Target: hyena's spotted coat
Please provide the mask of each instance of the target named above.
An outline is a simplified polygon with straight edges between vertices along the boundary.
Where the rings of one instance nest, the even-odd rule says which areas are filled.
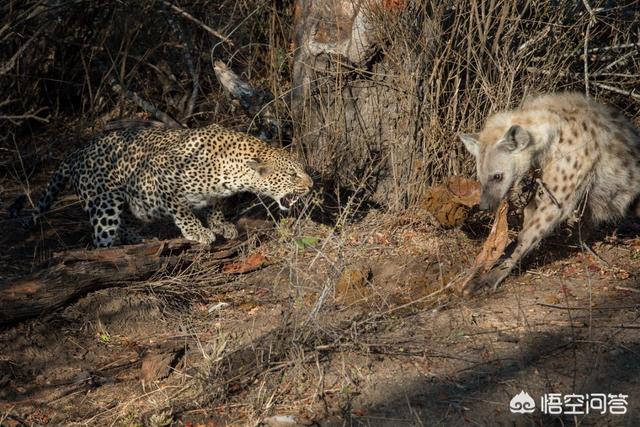
[[[508,275],[523,256],[553,231],[555,227],[579,209],[592,224],[621,219],[640,192],[640,133],[620,112],[597,103],[581,94],[567,93],[542,96],[524,103],[520,109],[496,114],[489,118],[483,130],[477,135],[462,134],[461,138],[466,148],[476,157],[478,177],[482,185],[481,208],[495,209],[532,169],[539,169],[541,183],[536,194],[525,208],[523,226],[514,249],[486,274],[473,280],[466,289],[468,293],[488,285],[495,287]]]

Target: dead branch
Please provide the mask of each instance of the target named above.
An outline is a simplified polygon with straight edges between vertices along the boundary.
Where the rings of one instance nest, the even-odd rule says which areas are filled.
[[[202,245],[183,239],[165,241],[153,241],[135,245],[95,250],[74,250],[57,253],[44,265],[35,272],[17,280],[0,283],[0,325],[11,323],[38,316],[52,311],[90,292],[111,287],[124,286],[146,279],[161,271],[168,270],[175,270],[190,264],[203,249]],[[215,264],[221,264],[236,253],[240,245],[230,243],[217,249],[207,257]]]
[[[102,62],[96,59],[94,59],[105,76],[109,85],[114,92],[133,101],[141,108],[161,121],[167,126],[173,128],[180,128],[186,127],[171,117],[166,113],[150,102],[142,98],[136,93],[125,88],[119,83],[112,74]]]
[[[590,18],[586,28],[584,40],[583,45],[583,49],[584,53],[583,58],[584,82],[586,95],[589,96],[589,61],[588,63],[589,42],[591,29],[596,19],[594,14],[587,0],[582,0],[583,4],[587,10],[590,16]]]
[[[33,41],[37,39],[42,32],[44,28],[44,26],[36,31],[36,33],[31,36],[15,53],[7,62],[0,67],[0,76],[4,75],[14,67],[17,61],[20,56],[30,45]]]
[[[226,43],[232,47],[234,46],[233,42],[227,37],[222,35],[221,33],[213,29],[200,20],[196,18],[184,10],[177,6],[166,0],[162,0],[162,2],[180,15],[191,21],[195,23],[212,35],[216,37]]]
[[[273,99],[273,95],[269,91],[255,87],[244,81],[225,64],[221,61],[214,62],[214,71],[220,83],[233,98],[237,99],[247,116],[253,121],[257,121],[261,139],[270,140],[280,132],[287,139],[291,130],[279,120],[274,108]]]
[[[46,108],[42,108],[37,111],[16,115],[0,115],[0,120],[7,120],[14,124],[18,124],[21,121],[30,119],[38,121],[45,123],[47,123],[50,121],[45,117],[41,117],[37,115],[40,111],[46,110]]]
[[[632,97],[633,98],[637,100],[640,100],[640,93],[636,93],[636,92],[635,88],[630,90],[626,90],[622,89],[602,83],[598,82],[593,82],[594,85],[603,89],[606,90],[623,95]]]
[[[621,56],[610,63],[601,69],[596,72],[592,74],[592,77],[597,77],[605,73],[609,70],[613,68],[615,66],[621,63],[623,63],[631,57],[639,53],[636,51],[631,51]]]
[[[189,118],[193,113],[199,89],[199,73],[194,63],[192,51],[193,51],[192,46],[181,25],[176,22],[171,14],[166,13],[166,18],[170,25],[175,31],[183,44],[183,53],[188,70],[192,78],[192,92],[186,107],[183,113],[183,118]]]

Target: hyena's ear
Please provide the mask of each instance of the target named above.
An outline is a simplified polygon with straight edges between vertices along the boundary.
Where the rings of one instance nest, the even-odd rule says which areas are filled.
[[[478,141],[479,135],[477,134],[472,134],[460,133],[459,136],[460,139],[463,143],[465,147],[470,153],[476,157],[478,157],[479,153],[479,139]]]
[[[264,176],[268,174],[272,171],[272,167],[261,159],[259,158],[253,158],[246,163],[247,166],[256,171],[259,175]]]
[[[531,142],[531,137],[529,133],[524,128],[519,125],[512,125],[506,133],[503,139],[500,144],[507,149],[512,152],[521,151],[527,147]]]

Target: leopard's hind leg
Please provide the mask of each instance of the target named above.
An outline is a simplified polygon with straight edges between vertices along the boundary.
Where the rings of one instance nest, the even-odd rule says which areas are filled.
[[[99,194],[87,202],[87,208],[89,212],[90,220],[93,227],[93,242],[95,247],[111,247],[120,230],[122,223],[121,215],[125,204],[125,198],[121,191],[107,191]]]
[[[118,235],[121,244],[126,244],[124,245],[141,243],[144,239],[135,231],[131,224],[131,216],[125,211],[121,212],[120,221],[120,226],[118,230]]]

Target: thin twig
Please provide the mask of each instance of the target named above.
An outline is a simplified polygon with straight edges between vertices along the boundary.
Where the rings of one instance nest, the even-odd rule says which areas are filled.
[[[640,304],[619,306],[601,306],[603,307],[595,306],[591,307],[587,306],[578,306],[574,307],[568,306],[563,306],[554,304],[540,303],[535,304],[542,307],[565,310],[614,310],[633,309],[637,309],[640,305]],[[635,289],[631,289],[634,291],[640,292]]]
[[[639,52],[635,51],[631,51],[620,57],[615,60],[596,72],[592,74],[592,77],[597,77],[601,75],[612,68],[616,65],[624,61],[630,57],[635,55]]]
[[[623,49],[635,47],[640,47],[640,42],[638,43],[626,43],[617,45],[601,47],[593,48],[589,49],[588,52],[589,54],[596,53],[604,52],[612,50]]]
[[[616,287],[615,285],[615,289],[632,292],[636,293],[640,293],[640,289],[638,289],[627,287],[617,285]]]
[[[556,206],[556,207],[561,208],[560,204],[554,194],[551,192],[540,178],[536,178],[536,182],[540,187],[547,195]]]
[[[175,21],[172,15],[167,13],[165,16],[170,25],[175,31],[183,44],[183,53],[188,70],[192,78],[192,89],[190,97],[185,110],[183,114],[185,119],[186,118],[190,117],[194,111],[199,89],[199,74],[194,62],[192,53],[193,49],[189,39],[186,35],[181,25]]]
[[[596,22],[595,16],[590,6],[586,0],[582,0],[582,1],[590,16],[589,21],[586,28],[584,40],[584,53],[583,62],[584,76],[585,94],[588,98],[589,94],[589,79],[588,56],[588,50],[590,33],[592,25]]]
[[[42,108],[34,112],[31,112],[18,115],[0,115],[0,120],[7,120],[14,124],[18,124],[22,120],[32,119],[38,121],[45,123],[49,122],[48,118],[38,116],[37,114],[42,111],[47,109],[46,108]]]
[[[31,36],[16,52],[11,58],[0,67],[0,76],[4,75],[14,67],[16,63],[18,58],[30,45],[34,40],[38,37],[45,27],[42,27]]]
[[[219,32],[210,27],[200,20],[196,18],[181,8],[177,6],[166,0],[161,0],[165,5],[169,7],[175,11],[180,15],[193,22],[197,24],[206,31],[212,35],[218,38],[229,45],[233,47],[234,45],[233,43],[228,37],[224,36]]]
[[[104,74],[110,86],[114,92],[133,101],[141,108],[145,111],[151,114],[168,126],[174,128],[186,127],[178,122],[156,106],[150,102],[141,98],[138,94],[123,87],[115,78],[103,63],[95,57],[94,59]]]
[[[635,99],[640,100],[640,93],[636,93],[636,88],[630,90],[626,90],[611,86],[603,83],[597,82],[593,82],[594,85],[603,89],[620,94],[627,96],[629,96]]]

